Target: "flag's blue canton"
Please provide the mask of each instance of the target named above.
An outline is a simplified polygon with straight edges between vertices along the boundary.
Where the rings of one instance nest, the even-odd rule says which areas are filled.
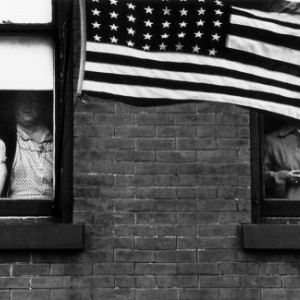
[[[221,0],[196,0],[148,1],[96,0],[92,0],[87,2],[87,11],[88,41],[97,42],[126,46],[145,51],[156,51],[181,52],[199,54],[213,56],[220,56],[224,49],[226,37],[224,33],[228,23],[228,15],[226,6]]]

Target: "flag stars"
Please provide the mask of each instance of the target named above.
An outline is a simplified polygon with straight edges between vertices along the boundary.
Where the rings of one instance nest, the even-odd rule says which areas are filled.
[[[168,38],[170,36],[166,33],[165,32],[162,36],[161,34],[161,38],[164,39]]]
[[[92,9],[93,15],[95,15],[99,16],[100,12],[101,11],[96,10],[98,9],[96,7],[93,11]]]
[[[217,34],[212,35],[212,40],[215,41],[213,40],[218,41],[220,41],[218,40],[222,37],[220,36],[216,33]]]
[[[220,11],[220,9],[216,10],[215,11],[216,15],[222,15],[224,13]]]
[[[206,21],[200,20],[197,22],[196,21],[197,26],[203,26],[205,22]]]
[[[170,11],[172,10],[167,7],[163,8],[165,9],[162,9],[164,13],[164,15],[170,15]]]
[[[151,40],[152,34],[151,36],[148,32],[147,34],[144,34],[144,38],[147,39]]]
[[[101,24],[100,24],[97,22],[93,23],[92,22],[93,28],[100,28]]]
[[[135,9],[136,6],[131,3],[127,3],[128,9],[136,10]]]
[[[204,15],[205,14],[205,10],[201,7],[198,11],[197,9],[198,13],[198,15]]]
[[[214,25],[214,27],[221,27],[222,23],[217,20],[218,21],[213,21]]]
[[[112,30],[113,30],[117,31],[119,26],[116,26],[114,23],[113,25],[109,25],[111,29]]]
[[[203,32],[202,34],[199,30],[198,32],[194,33],[196,38],[198,37],[201,38],[203,34]]]
[[[182,43],[177,43],[179,44],[175,45],[176,47],[176,51],[182,51],[183,45],[180,44]]]
[[[118,40],[119,39],[117,39],[113,36],[113,37],[109,39],[111,39],[111,43],[113,43],[117,44]]]
[[[110,0],[110,4],[113,5],[117,5],[117,2],[119,1],[115,0]]]
[[[116,18],[117,19],[118,18],[118,14],[113,11],[111,14],[110,12],[111,18]]]
[[[149,20],[145,21],[143,22],[145,22],[145,26],[148,27],[152,27],[153,22],[152,22]]]
[[[169,28],[171,23],[166,21],[163,23],[162,22],[163,28]]]
[[[132,29],[134,28],[127,28],[128,34],[130,35],[134,35],[135,34],[135,30]]]
[[[151,7],[149,5],[146,9],[145,7],[146,13],[148,13],[152,14],[153,8],[149,8]]]
[[[180,27],[183,28],[181,27],[186,27],[187,25],[187,23],[183,21],[184,22],[179,23]]]
[[[133,22],[134,23],[136,19],[137,18],[133,17],[133,15],[130,15],[126,17],[128,18],[129,22]]]
[[[181,10],[180,11],[182,17],[184,15],[187,16],[188,10],[185,10],[184,8]]]
[[[216,5],[223,6],[222,2],[219,0],[217,0],[215,1]]]
[[[134,43],[131,41],[126,41],[128,46],[133,47],[134,47]]]
[[[217,52],[215,49],[211,49],[213,50],[209,50],[209,56],[215,56]]]
[[[182,32],[178,34],[178,38],[184,38],[186,34],[187,33]]]
[[[167,44],[166,46],[163,42],[161,45],[159,45],[160,50],[166,50],[167,46]]]
[[[97,34],[94,36],[94,38],[96,41],[100,41],[101,40],[101,36],[100,38]]]
[[[146,45],[142,47],[144,51],[149,51],[150,50],[150,46],[146,44]]]
[[[198,45],[194,46],[196,47],[192,47],[193,51],[194,52],[199,53],[199,50],[202,49],[198,47]]]

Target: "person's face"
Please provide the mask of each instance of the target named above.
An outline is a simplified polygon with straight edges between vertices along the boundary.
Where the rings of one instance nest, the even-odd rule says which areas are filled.
[[[26,126],[36,124],[39,120],[39,119],[41,112],[41,105],[39,100],[29,94],[24,93],[21,97],[16,100],[15,105],[15,115],[17,123],[21,125]]]

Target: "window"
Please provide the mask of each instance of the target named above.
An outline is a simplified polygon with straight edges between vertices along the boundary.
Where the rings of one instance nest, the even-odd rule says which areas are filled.
[[[287,173],[292,170],[297,170],[300,159],[299,153],[297,153],[298,145],[298,134],[297,129],[299,121],[292,119],[281,117],[277,115],[269,113],[258,113],[252,112],[251,117],[251,134],[252,142],[251,146],[252,162],[252,180],[253,220],[254,223],[296,223],[300,222],[300,186],[298,187],[300,180],[296,180],[297,173],[294,180],[287,178]]]
[[[299,239],[300,231],[300,180],[298,180],[298,175],[289,177],[288,173],[292,170],[298,171],[300,163],[300,137],[298,129],[300,121],[265,112],[266,113],[251,112],[251,179],[252,213],[252,224],[243,224],[243,246],[247,249],[300,249],[300,243]]]
[[[7,176],[0,201],[0,216],[52,216],[56,221],[70,222],[72,214],[72,154],[72,76],[70,60],[71,55],[72,13],[72,1],[32,0],[12,0],[0,2],[0,137],[6,148],[6,158]],[[34,124],[35,128],[41,128],[33,134],[27,124]],[[38,159],[32,158],[33,151]],[[34,121],[30,120],[36,114]]]

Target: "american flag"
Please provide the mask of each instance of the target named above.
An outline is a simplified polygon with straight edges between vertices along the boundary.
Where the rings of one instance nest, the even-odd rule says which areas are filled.
[[[234,6],[234,2],[215,0],[85,0],[86,32],[86,58],[83,70],[84,74],[82,85],[79,89],[81,93],[102,98],[129,100],[141,105],[152,99],[163,102],[173,100],[193,100],[229,103],[273,112],[300,119],[300,51],[300,27],[299,4],[295,1],[271,1],[251,2],[236,1],[235,5],[244,2],[244,6]]]

